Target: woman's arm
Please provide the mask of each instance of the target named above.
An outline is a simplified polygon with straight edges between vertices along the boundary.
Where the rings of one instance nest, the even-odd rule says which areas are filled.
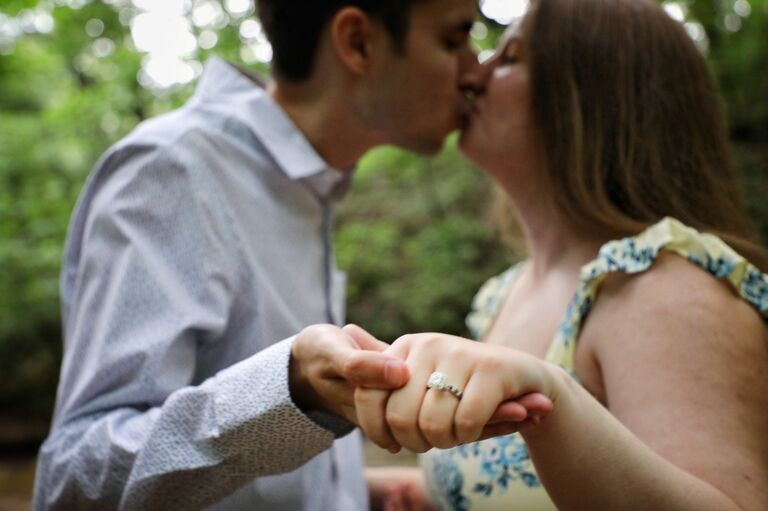
[[[553,412],[540,427],[523,432],[543,483],[560,509],[768,510],[768,360],[765,325],[754,310],[727,287],[680,257],[664,254],[649,272],[631,277],[617,277],[606,283],[582,333],[582,349],[588,349],[601,369],[603,394],[607,410],[576,383],[565,379]]]
[[[766,353],[765,327],[756,312],[721,284],[683,260],[663,257],[655,271],[606,287],[583,332],[602,369],[607,409],[559,368],[530,355],[496,345],[488,345],[439,334],[410,335],[400,339],[387,351],[407,361],[413,374],[407,386],[393,393],[357,390],[356,404],[361,424],[372,439],[398,444],[420,453],[435,445],[443,448],[478,439],[498,403],[529,392],[539,392],[551,398],[555,408],[540,426],[523,431],[542,481],[560,510],[723,510],[764,511],[768,506],[768,357]],[[446,392],[426,389],[426,380],[433,371],[442,371],[465,393],[461,400]]]

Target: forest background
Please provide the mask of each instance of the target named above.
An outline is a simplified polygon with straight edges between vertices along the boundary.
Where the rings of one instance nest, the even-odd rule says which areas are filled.
[[[68,220],[84,181],[100,154],[144,119],[174,109],[190,96],[205,59],[214,53],[267,74],[270,51],[249,0],[0,0],[0,376],[0,451],[14,441],[33,446],[44,436],[52,409],[61,355],[61,336],[58,279]],[[439,156],[428,160],[387,147],[370,152],[361,163],[351,192],[340,212],[336,232],[338,265],[349,272],[348,320],[364,325],[382,339],[392,340],[403,333],[426,330],[465,334],[464,318],[477,287],[521,256],[503,244],[488,215],[493,189],[488,180],[457,153],[453,137]],[[768,0],[687,0],[663,3],[669,14],[680,21],[708,58],[728,105],[732,137],[749,207],[766,241],[768,230]],[[486,0],[480,3],[483,15],[471,33],[479,49],[488,52],[500,34],[502,24],[522,11],[521,0]]]

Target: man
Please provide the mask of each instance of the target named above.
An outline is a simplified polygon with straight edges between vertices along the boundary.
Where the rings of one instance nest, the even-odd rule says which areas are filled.
[[[461,90],[472,82],[477,62],[467,42],[476,7],[474,0],[260,0],[259,12],[274,49],[273,78],[264,92],[243,72],[216,58],[208,64],[195,96],[180,110],[146,123],[106,153],[89,179],[71,222],[62,278],[65,353],[52,430],[40,453],[35,493],[35,509],[326,509],[357,510],[367,508],[359,434],[349,434],[355,420],[351,394],[354,385],[396,389],[408,379],[406,366],[382,354],[380,344],[331,325],[343,323],[344,277],[334,266],[330,235],[333,206],[346,190],[351,169],[363,153],[377,144],[393,144],[427,154],[437,151],[446,135],[459,126],[466,104]]]

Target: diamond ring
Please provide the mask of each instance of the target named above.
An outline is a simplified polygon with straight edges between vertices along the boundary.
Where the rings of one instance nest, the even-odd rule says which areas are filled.
[[[427,382],[427,388],[437,390],[443,390],[449,392],[459,399],[461,399],[463,392],[454,385],[448,384],[446,375],[437,371],[431,374]]]

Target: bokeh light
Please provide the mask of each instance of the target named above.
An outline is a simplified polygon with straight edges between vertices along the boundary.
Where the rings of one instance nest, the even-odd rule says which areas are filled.
[[[484,16],[495,21],[500,24],[506,25],[523,16],[528,8],[529,4],[528,0],[483,0],[480,7]]]

